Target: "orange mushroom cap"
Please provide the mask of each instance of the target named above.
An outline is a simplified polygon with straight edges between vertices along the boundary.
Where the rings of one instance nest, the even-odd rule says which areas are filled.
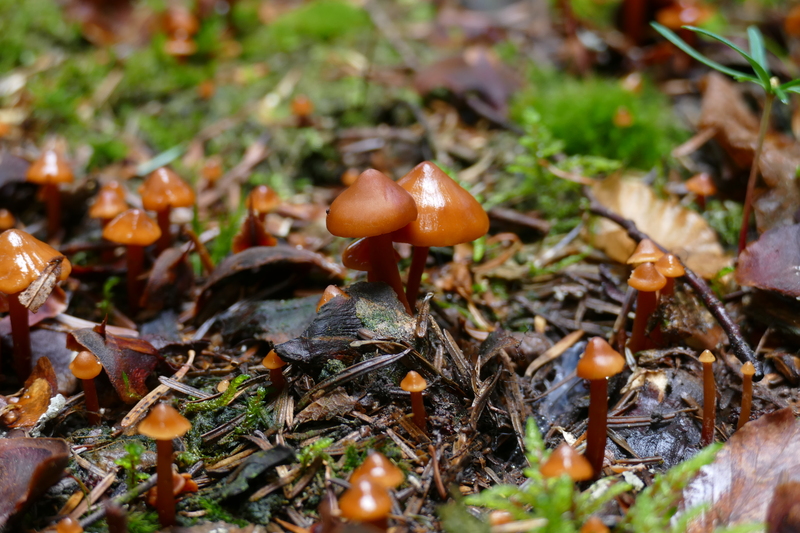
[[[314,111],[314,103],[305,94],[297,94],[291,101],[291,110],[294,115],[300,117],[307,117]]]
[[[402,484],[405,479],[404,473],[381,453],[377,452],[371,452],[360,466],[355,469],[351,475],[349,483],[354,484],[364,477],[369,477],[385,487],[386,489],[395,488]]]
[[[324,291],[317,306],[316,311],[318,312],[321,308],[323,306],[334,298],[338,296],[347,299],[351,297],[338,287],[334,285],[328,285]]]
[[[54,150],[44,150],[38,159],[32,163],[27,172],[27,181],[38,184],[59,183],[69,183],[73,181],[74,177],[71,169],[64,159]]]
[[[579,531],[579,533],[609,533],[609,528],[603,523],[601,519],[596,516],[590,516],[586,521]]]
[[[591,465],[587,459],[576,451],[567,443],[563,441],[552,453],[546,462],[541,465],[540,470],[541,474],[546,478],[554,478],[563,475],[568,475],[573,481],[581,481],[591,479],[594,474]]]
[[[198,47],[195,41],[189,38],[173,38],[166,41],[164,45],[164,51],[169,55],[175,57],[185,57],[193,55],[197,52]]]
[[[166,32],[172,35],[181,35],[190,36],[195,34],[199,28],[199,22],[196,16],[188,9],[184,5],[171,5],[165,14],[164,23],[164,28]]]
[[[687,190],[699,196],[711,196],[717,194],[717,189],[712,177],[707,173],[701,173],[694,176],[685,182]]]
[[[16,222],[14,215],[6,209],[0,209],[0,231],[5,231],[5,230],[13,228]]]
[[[159,403],[153,408],[145,419],[138,425],[138,433],[157,440],[171,440],[181,436],[191,429],[191,423],[176,410],[171,406],[165,403]]]
[[[654,292],[663,288],[666,284],[666,278],[656,268],[654,264],[649,262],[641,264],[634,269],[629,278],[628,284],[635,289],[644,292]]]
[[[125,200],[126,198],[126,191],[125,187],[116,180],[111,181],[107,182],[101,186],[100,191],[112,191],[119,195],[120,199]]]
[[[795,38],[800,37],[800,4],[799,4],[792,7],[787,14],[784,23],[784,31],[790,36]]]
[[[373,521],[385,518],[391,511],[391,499],[386,488],[376,481],[369,477],[362,477],[347,490],[343,494],[339,500],[339,506],[342,516],[351,520],[365,522]]]
[[[626,363],[624,358],[608,344],[606,340],[600,337],[593,337],[588,342],[584,353],[576,368],[578,377],[589,380],[593,380],[604,379],[619,373],[624,369]]]
[[[701,354],[699,358],[699,361],[704,364],[707,364],[714,363],[716,360],[715,356],[708,350],[704,350]]]
[[[63,256],[62,254],[47,244],[22,231],[14,229],[9,229],[0,234],[0,292],[7,294],[15,294],[25,289],[36,280],[51,260]],[[65,257],[61,264],[61,269],[59,280],[65,280],[71,272],[71,264]]]
[[[84,380],[93,379],[99,375],[103,369],[103,366],[95,355],[89,351],[79,351],[78,354],[69,365],[70,370],[76,378]]]
[[[416,220],[410,223],[393,234],[393,240],[423,247],[442,246],[451,246],[472,241],[486,234],[489,228],[488,215],[474,197],[432,162],[424,161],[415,167],[406,175],[398,181],[399,185],[410,193],[416,204],[418,214]]]
[[[191,207],[195,201],[195,194],[189,185],[174,172],[164,166],[154,171],[149,175],[140,188],[140,192],[144,209],[152,211],[161,211],[169,207]]]
[[[655,263],[655,268],[659,273],[668,278],[676,278],[685,275],[685,269],[678,258],[672,254],[666,254]]]
[[[276,191],[265,185],[259,185],[252,189],[248,195],[246,202],[247,207],[258,213],[269,213],[278,206],[282,201]]]
[[[743,364],[741,368],[741,371],[744,376],[751,376],[755,375],[755,369],[754,365],[750,362],[748,361]]]
[[[83,533],[84,530],[78,521],[70,517],[66,517],[60,520],[56,526],[56,533]]]
[[[281,368],[287,364],[287,363],[280,358],[274,350],[270,350],[270,352],[266,355],[262,361],[262,365],[266,368],[272,370]]]
[[[420,374],[412,370],[408,372],[400,384],[401,389],[408,392],[423,392],[427,387],[427,382]]]
[[[657,22],[671,29],[676,30],[680,29],[683,25],[699,25],[703,23],[713,16],[714,11],[711,7],[703,5],[698,2],[689,2],[684,0],[662,9],[657,12],[656,17]]]
[[[131,209],[122,213],[109,222],[103,231],[103,237],[108,240],[117,244],[130,245],[147,246],[155,242],[161,235],[161,231],[157,223],[141,209]]]
[[[627,261],[627,264],[632,264],[636,265],[647,262],[655,262],[665,254],[649,239],[642,239],[639,243]]]
[[[89,210],[89,217],[95,219],[112,219],[129,208],[127,204],[117,191],[111,189],[101,188],[94,200]]]
[[[361,174],[352,185],[337,197],[331,204],[326,221],[327,228],[332,235],[351,238],[370,237],[387,234],[403,227],[417,218],[417,208],[411,195],[405,190],[381,172],[373,169],[368,169]]]

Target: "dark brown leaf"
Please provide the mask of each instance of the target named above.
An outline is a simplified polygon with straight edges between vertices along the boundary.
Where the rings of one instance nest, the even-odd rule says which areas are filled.
[[[32,313],[36,313],[45,302],[53,290],[61,274],[61,265],[65,257],[61,256],[48,261],[47,265],[37,278],[24,291],[19,294],[19,300],[22,305],[29,309]]]
[[[140,302],[143,308],[153,311],[159,310],[177,303],[180,296],[190,289],[193,279],[192,269],[186,258],[186,253],[176,248],[168,248],[159,255],[153,266]]]
[[[323,396],[312,403],[295,416],[294,422],[296,426],[306,422],[326,420],[347,414],[352,410],[356,403],[355,399],[346,393],[344,389],[340,387]]]
[[[736,279],[739,284],[776,292],[792,298],[800,297],[800,272],[797,267],[800,263],[800,223],[789,226],[783,226],[771,229],[765,232],[757,241],[750,243],[740,256],[736,272]]]
[[[766,521],[767,525],[767,533],[795,533],[800,531],[800,482],[787,479],[785,479],[776,487],[768,509]]]

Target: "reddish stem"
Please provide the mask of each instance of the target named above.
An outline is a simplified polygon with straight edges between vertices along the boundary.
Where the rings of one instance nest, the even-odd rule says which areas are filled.
[[[419,291],[421,283],[421,278],[424,272],[429,252],[429,247],[418,247],[413,247],[412,261],[409,269],[406,287],[406,293],[408,301],[412,308],[416,308],[416,303],[419,295]]]
[[[101,418],[99,413],[100,407],[95,384],[93,377],[92,379],[82,379],[85,403],[88,416],[89,424],[96,426],[101,424]]]
[[[742,392],[740,416],[737,425],[737,430],[741,429],[750,419],[753,391],[752,376],[744,373],[743,377]]]
[[[707,446],[713,442],[716,414],[716,387],[713,372],[713,363],[703,363],[703,392],[704,396],[703,417],[700,445]]]
[[[648,340],[645,334],[648,321],[650,316],[656,308],[657,304],[656,292],[650,292],[638,291],[637,300],[637,305],[632,332],[629,344],[632,353],[635,353],[648,347]]]
[[[774,98],[774,93],[768,92],[766,96],[765,105],[762,114],[759,132],[753,161],[748,180],[746,195],[743,211],[742,225],[740,230],[738,250],[740,256],[747,244],[747,234],[749,226],[749,221],[752,208],[754,190],[757,179],[763,145],[769,123],[769,119]]]
[[[142,273],[144,261],[144,247],[136,245],[128,245],[127,250],[127,282],[128,308],[131,314],[135,314],[139,308],[139,300],[141,296],[139,277]]]
[[[661,297],[667,297],[673,295],[674,291],[675,279],[676,278],[666,277],[666,282],[665,286],[661,289],[660,294]]]
[[[14,363],[15,371],[19,380],[24,382],[28,377],[31,371],[31,348],[30,341],[29,314],[29,310],[18,301],[19,293],[8,295],[8,302],[11,325],[13,345]]]
[[[159,254],[171,246],[170,222],[170,214],[171,210],[170,206],[166,206],[163,210],[157,212],[157,219],[159,227],[161,231],[161,235],[157,241],[156,244],[157,253]]]
[[[606,444],[607,426],[608,399],[607,390],[607,379],[604,378],[596,380],[589,380],[590,388],[590,396],[589,417],[587,435],[586,441],[587,445],[585,453],[586,458],[592,466],[596,478],[601,476]]]
[[[175,522],[175,504],[173,490],[172,459],[173,446],[172,445],[172,440],[157,440],[157,510],[161,527],[171,527]]]
[[[61,213],[61,203],[60,192],[57,184],[53,183],[47,183],[43,185],[43,191],[47,214],[47,230],[48,240],[52,241],[55,237],[60,227]]]
[[[391,236],[388,234],[369,237],[369,243],[370,263],[372,267],[369,271],[375,275],[376,281],[384,282],[391,286],[408,313],[412,315],[412,312],[402,286],[402,283],[396,263],[394,259],[394,250],[392,246]]]
[[[697,196],[695,200],[700,212],[704,212],[706,209],[706,199],[705,195],[697,195]]]
[[[277,368],[275,369],[270,369],[270,378],[272,385],[276,390],[276,392],[280,392],[285,386],[285,379],[282,372],[282,368]]]
[[[622,7],[623,29],[625,33],[636,46],[640,45],[643,41],[643,31],[645,23],[646,0],[625,0]]]
[[[423,400],[422,392],[410,392],[413,416],[413,420],[419,429],[426,433],[427,418]]]

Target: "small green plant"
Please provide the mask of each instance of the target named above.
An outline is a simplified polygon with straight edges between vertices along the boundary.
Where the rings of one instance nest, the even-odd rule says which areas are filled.
[[[107,279],[103,285],[102,294],[102,300],[95,305],[102,316],[106,316],[110,314],[113,306],[113,291],[116,285],[120,284],[121,278],[117,276],[112,276]]]
[[[330,458],[326,451],[335,441],[331,438],[321,438],[315,442],[306,446],[299,451],[297,455],[299,461],[303,466],[307,466],[319,457],[326,459],[330,459]]]
[[[141,456],[144,451],[143,445],[139,442],[135,440],[131,440],[124,445],[125,455],[120,458],[115,460],[115,463],[125,469],[128,489],[133,490],[138,483],[148,478],[147,474],[138,471],[138,466],[141,461]]]
[[[666,27],[654,22],[651,26],[669,41],[696,60],[722,73],[729,75],[737,81],[745,81],[757,84],[765,91],[765,101],[761,117],[758,137],[753,160],[749,176],[740,232],[739,233],[739,254],[745,249],[755,186],[762,149],[770,118],[772,105],[776,97],[786,105],[789,101],[788,92],[800,93],[800,78],[780,84],[779,79],[771,74],[765,49],[763,36],[756,26],[750,26],[747,30],[749,45],[749,53],[722,36],[707,30],[691,26],[684,26],[684,28],[719,41],[738,53],[749,63],[753,70],[754,75],[735,70],[720,64],[706,57],[689,45],[677,35]]]

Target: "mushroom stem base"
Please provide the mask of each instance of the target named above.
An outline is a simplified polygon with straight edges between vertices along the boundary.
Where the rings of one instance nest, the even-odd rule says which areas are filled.
[[[9,313],[10,317],[12,334],[13,345],[14,365],[17,376],[20,381],[25,381],[28,377],[31,371],[31,356],[30,335],[28,309],[19,302],[19,292],[8,296]]]
[[[702,446],[708,446],[713,442],[716,416],[716,386],[713,371],[712,363],[703,363],[703,377],[704,381],[703,392],[704,397],[703,412],[703,418],[700,442]]]
[[[157,440],[157,510],[161,527],[167,527],[172,526],[175,522],[175,504],[173,490],[172,457],[173,447],[171,440]]]
[[[600,477],[602,470],[604,456],[606,444],[607,428],[608,397],[607,392],[607,379],[589,380],[590,388],[590,396],[589,417],[587,433],[585,457],[592,466],[595,478]]]

